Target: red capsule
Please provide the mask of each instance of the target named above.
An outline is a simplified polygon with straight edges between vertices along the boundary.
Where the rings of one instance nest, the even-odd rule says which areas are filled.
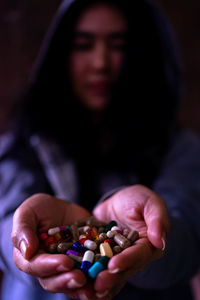
[[[87,239],[88,238],[83,238],[78,241],[82,244],[80,245],[84,245],[84,244]]]
[[[109,243],[111,245],[109,246],[113,246],[115,243],[113,239],[106,239],[105,238],[104,243]]]
[[[40,240],[44,240],[43,241],[47,239],[48,238],[48,234],[46,233],[41,233],[39,236]]]
[[[56,243],[56,241],[54,237],[52,236],[48,237],[44,242],[45,242],[45,246],[48,246],[52,244]]]

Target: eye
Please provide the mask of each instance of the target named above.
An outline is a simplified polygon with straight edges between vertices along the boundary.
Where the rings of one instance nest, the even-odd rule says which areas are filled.
[[[124,39],[113,39],[115,40],[110,40],[109,42],[109,46],[111,50],[115,50],[117,51],[124,52],[127,48],[127,41]]]
[[[72,50],[77,51],[88,51],[92,49],[93,45],[93,43],[91,39],[85,38],[75,38],[72,42]]]

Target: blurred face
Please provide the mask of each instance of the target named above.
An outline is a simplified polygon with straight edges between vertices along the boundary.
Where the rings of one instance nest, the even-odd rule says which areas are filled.
[[[73,92],[79,101],[81,101],[85,107],[92,111],[101,111],[105,109],[109,101],[112,86],[118,79],[122,66],[125,53],[127,30],[127,24],[125,19],[118,9],[110,5],[100,4],[96,4],[82,13],[75,26],[71,51],[69,57],[69,76]]]

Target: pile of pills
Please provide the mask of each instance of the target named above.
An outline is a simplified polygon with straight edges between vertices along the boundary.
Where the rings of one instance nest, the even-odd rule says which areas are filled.
[[[120,228],[114,220],[109,222],[108,224],[98,220],[95,217],[91,216],[80,220],[69,226],[62,226],[51,228],[47,232],[39,234],[41,248],[47,252],[52,254],[59,253],[68,255],[74,262],[75,268],[78,268],[91,278],[96,278],[99,272],[107,268],[107,264],[112,256],[117,254],[129,247],[140,237],[136,230],[130,230],[127,228]]]

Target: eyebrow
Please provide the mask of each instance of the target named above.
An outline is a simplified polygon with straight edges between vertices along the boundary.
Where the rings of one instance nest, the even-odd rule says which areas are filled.
[[[92,39],[94,38],[96,34],[94,33],[92,33],[88,31],[77,30],[79,31],[75,31],[74,34],[73,38],[79,38]],[[118,31],[111,33],[106,37],[113,39],[127,39],[128,35],[129,34],[125,31]]]

